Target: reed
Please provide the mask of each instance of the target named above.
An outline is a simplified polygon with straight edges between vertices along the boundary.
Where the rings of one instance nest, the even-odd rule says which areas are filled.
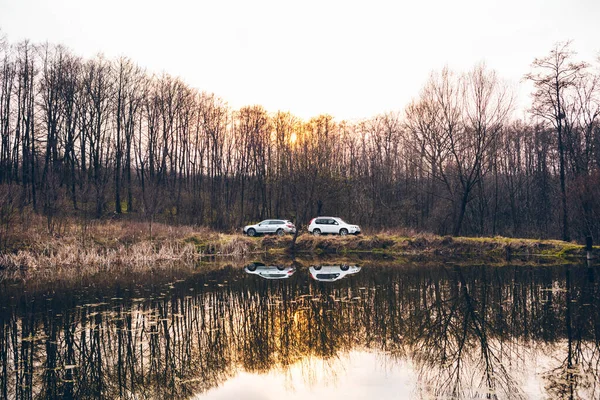
[[[584,246],[572,243],[553,240],[514,239],[501,237],[487,238],[472,238],[441,236],[407,230],[388,230],[365,235],[340,237],[336,236],[315,236],[303,234],[298,237],[293,250],[291,236],[269,236],[250,238],[237,233],[230,234],[216,232],[204,227],[192,226],[176,226],[154,223],[151,234],[147,223],[125,220],[83,221],[78,219],[65,220],[60,224],[61,228],[49,235],[43,219],[29,216],[27,223],[15,224],[4,239],[7,245],[0,253],[0,280],[28,279],[34,277],[44,279],[54,279],[58,276],[71,274],[90,275],[109,272],[114,273],[149,270],[153,268],[171,268],[176,265],[192,268],[205,256],[225,256],[241,259],[257,254],[284,254],[288,252],[314,254],[339,254],[370,252],[396,256],[428,254],[438,256],[524,256],[537,255],[557,257],[565,257],[585,255]]]
[[[94,221],[83,224],[76,219],[63,222],[61,231],[50,235],[44,229],[43,220],[41,224],[31,223],[27,227],[15,226],[9,233],[10,237],[6,238],[8,244],[0,253],[0,280],[28,279],[32,277],[47,279],[54,279],[58,276],[71,274],[88,275],[110,272],[128,272],[146,270],[153,268],[169,268],[175,265],[190,267],[194,267],[203,256],[217,254],[243,257],[259,244],[253,244],[250,239],[236,235],[220,234],[202,227],[153,224],[151,236],[147,224],[133,221]]]

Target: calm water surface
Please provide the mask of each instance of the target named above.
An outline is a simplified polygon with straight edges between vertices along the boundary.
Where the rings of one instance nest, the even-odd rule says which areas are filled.
[[[513,266],[505,267],[436,265],[404,267],[369,263],[346,264],[330,261],[319,266],[294,262],[279,265],[247,264],[194,275],[161,284],[142,282],[92,285],[81,290],[58,290],[30,293],[25,289],[0,284],[0,398],[29,398],[284,399],[477,399],[600,399],[600,297],[598,267],[578,266]]]

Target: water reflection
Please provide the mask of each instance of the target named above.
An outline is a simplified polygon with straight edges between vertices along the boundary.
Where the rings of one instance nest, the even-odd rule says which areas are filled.
[[[305,382],[318,378],[335,386],[336,376],[344,373],[346,359],[359,351],[389,368],[402,365],[416,385],[409,395],[415,398],[489,398],[508,399],[531,398],[531,380],[540,385],[538,397],[595,399],[600,397],[600,317],[598,309],[599,292],[595,267],[522,267],[410,267],[366,265],[359,274],[325,285],[311,279],[311,267],[300,266],[290,279],[258,279],[240,267],[228,268],[157,286],[151,284],[126,286],[104,292],[101,288],[89,288],[79,293],[61,292],[32,295],[25,291],[3,290],[0,296],[0,398],[187,398],[207,392],[243,372],[247,374],[290,373],[299,369]]]
[[[343,278],[349,275],[355,274],[359,272],[361,268],[355,265],[342,264],[338,265],[315,265],[310,267],[309,271],[312,278],[318,281],[327,282],[332,282]]]
[[[244,267],[244,271],[249,274],[254,274],[259,276],[265,279],[286,279],[291,277],[296,271],[296,267],[292,265],[288,266],[283,264],[273,265],[266,265],[261,262],[253,262]]]

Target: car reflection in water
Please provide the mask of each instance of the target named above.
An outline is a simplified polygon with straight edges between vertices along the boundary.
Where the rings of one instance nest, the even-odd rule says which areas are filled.
[[[341,264],[343,265],[318,265],[309,267],[310,274],[312,278],[318,281],[328,282],[332,282],[343,278],[346,276],[358,273],[362,268],[354,265]]]
[[[274,265],[266,265],[263,263],[257,262],[253,262],[244,267],[244,271],[249,274],[257,275],[265,279],[285,279],[290,277],[294,274],[296,270],[296,266]]]

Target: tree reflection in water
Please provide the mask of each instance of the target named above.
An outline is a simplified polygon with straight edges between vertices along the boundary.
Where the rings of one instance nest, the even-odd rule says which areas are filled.
[[[165,286],[146,285],[150,289],[140,296],[134,287],[79,293],[67,292],[39,295],[5,289],[0,296],[0,397],[5,398],[186,398],[220,385],[240,371],[262,373],[276,369],[284,372],[293,365],[300,366],[309,381],[314,360],[325,360],[327,374],[335,375],[339,357],[356,350],[380,354],[383,363],[410,361],[418,375],[417,398],[528,398],[524,388],[528,374],[539,374],[545,382],[546,395],[552,398],[599,398],[600,333],[599,294],[595,268],[574,266],[564,267],[383,267],[366,265],[359,274],[336,282],[311,281],[306,267],[299,267],[294,276],[284,280],[267,280],[245,274],[241,267],[205,273]],[[541,360],[535,370],[532,360]]]

